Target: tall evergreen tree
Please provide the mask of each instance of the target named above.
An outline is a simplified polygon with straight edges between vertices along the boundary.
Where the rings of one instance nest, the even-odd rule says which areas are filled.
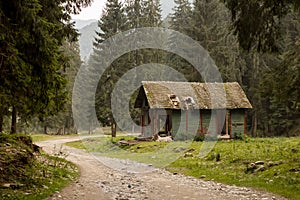
[[[126,21],[124,9],[123,4],[118,0],[108,0],[105,7],[102,15],[98,23],[100,31],[96,32],[97,36],[94,43],[94,55],[92,56],[92,60],[96,61],[95,64],[97,65],[97,61],[97,57],[101,57],[101,59],[105,59],[105,55],[109,56],[110,52],[103,52],[103,41],[104,41],[112,36],[125,30]],[[111,94],[113,90],[115,84],[120,76],[118,75],[126,65],[122,61],[122,59],[119,59],[111,64],[107,70],[104,73],[98,85],[96,94],[96,98],[97,114],[103,124],[111,125],[112,132],[112,136],[116,136],[116,122],[114,121],[110,106],[111,104]],[[98,66],[88,66],[92,69]]]
[[[125,3],[125,9],[127,18],[126,23],[127,27],[125,28],[130,29],[135,29],[141,27],[143,22],[142,3],[141,5],[142,0],[126,0]]]
[[[175,7],[171,22],[171,28],[181,32],[189,36],[195,40],[207,50],[218,66],[224,81],[237,81],[241,82],[244,63],[242,58],[241,60],[237,40],[229,30],[230,23],[229,25],[230,14],[224,5],[217,0],[195,0],[191,9],[188,1],[181,0],[176,2],[177,4]],[[193,81],[201,81],[202,78],[196,69],[181,58],[175,55],[171,55],[170,61],[173,66],[185,75],[188,80]],[[173,41],[170,45],[176,47],[176,42],[171,35],[170,40]],[[185,48],[189,48],[188,43]]]
[[[158,27],[160,26],[162,21],[161,16],[161,8],[160,1],[158,0],[144,0],[143,3],[143,9],[144,21],[143,26],[146,27]]]
[[[173,9],[174,12],[171,16],[171,21],[170,28],[171,28],[182,33],[189,35],[189,31],[191,27],[191,19],[192,9],[189,0],[175,0],[175,6]]]
[[[295,124],[298,118],[299,108],[299,89],[296,76],[300,73],[297,63],[299,53],[297,49],[297,40],[299,40],[299,30],[295,26],[299,21],[299,11],[300,3],[298,0],[282,1],[269,1],[265,0],[253,1],[244,1],[224,0],[225,4],[230,10],[232,14],[232,22],[234,31],[238,38],[240,46],[249,52],[248,60],[252,60],[253,65],[250,64],[247,68],[247,76],[245,77],[252,101],[255,109],[253,109],[252,118],[253,130],[260,129],[269,134],[281,134],[288,133]],[[255,52],[267,52],[269,51],[277,53],[272,55],[257,53]]]
[[[2,126],[3,117],[11,114],[12,118],[11,133],[16,132],[16,128],[17,116],[21,114],[23,118],[27,118],[38,115],[52,115],[58,112],[65,103],[66,95],[66,80],[60,71],[61,67],[69,65],[62,51],[60,51],[60,46],[67,37],[75,39],[77,34],[75,30],[69,22],[70,14],[79,12],[81,6],[90,4],[90,0],[67,0],[53,2],[49,0],[38,1],[34,0],[28,0],[24,1],[18,0],[1,1],[0,6],[0,15],[1,19],[0,26],[0,39],[1,47],[0,54],[1,58],[0,87],[1,104],[0,107],[0,129]]]
[[[286,16],[283,20],[282,28],[281,28],[283,39],[279,43],[279,47],[282,52],[278,57],[279,61],[275,64],[271,65],[264,78],[262,91],[260,92],[269,100],[269,117],[268,121],[270,129],[269,132],[272,132],[277,135],[285,133],[288,135],[291,134],[291,129],[296,126],[299,119],[300,113],[299,105],[300,103],[300,89],[299,85],[300,77],[300,68],[299,64],[300,56],[299,57],[300,49],[300,41],[299,37],[300,29],[300,22],[299,24],[300,14],[293,12]]]
[[[290,13],[292,9],[296,10],[300,8],[300,1],[296,0],[286,0],[272,1],[266,0],[248,1],[222,0],[225,4],[230,10],[232,14],[232,18],[233,26],[235,33],[238,37],[239,43],[241,47],[247,50],[251,50],[253,48],[259,51],[265,52],[266,51],[278,51],[278,40],[280,40],[280,36],[281,34],[280,29],[281,21],[287,13]]]
[[[131,29],[133,33],[136,28],[151,27],[157,27],[161,26],[162,21],[161,16],[161,6],[159,0],[127,0],[126,5],[127,29]],[[138,50],[134,51],[128,55],[129,64],[131,62],[134,66],[138,66],[142,64],[148,63],[164,59],[158,55],[160,54],[154,52],[156,50],[148,50],[142,49],[144,50]],[[160,41],[163,40],[158,36],[155,38]]]
[[[170,28],[174,30],[189,36],[191,35],[192,10],[190,2],[187,0],[175,0],[175,6],[173,9],[174,13],[171,16],[170,24]],[[168,64],[178,71],[184,74],[187,79],[191,81],[197,81],[199,78],[194,71],[193,66],[188,62],[184,59],[177,55],[171,54],[168,55],[168,61],[167,59]],[[175,36],[171,34],[169,37],[168,41],[168,45],[172,48],[178,48],[177,42],[177,38],[175,38]],[[183,47],[186,48],[190,48],[188,43]]]
[[[143,8],[143,14],[144,18],[143,27],[160,27],[162,23],[161,14],[161,5],[159,0],[145,0],[142,2]],[[140,50],[140,51],[143,56],[143,63],[158,63],[163,62],[165,61],[164,54],[158,50],[154,49],[143,49],[145,50]],[[161,44],[166,42],[166,38],[165,38],[161,35],[157,35],[153,36],[153,40],[158,43],[162,43]]]
[[[66,84],[66,89],[68,93],[66,103],[58,113],[54,116],[40,116],[41,121],[41,125],[42,125],[44,129],[44,133],[47,134],[47,128],[51,128],[53,130],[58,134],[72,133],[76,133],[77,131],[76,127],[74,123],[72,109],[72,93],[76,75],[82,63],[80,59],[79,44],[76,42],[65,41],[61,49],[69,60],[69,67],[62,71],[68,81],[67,86]]]

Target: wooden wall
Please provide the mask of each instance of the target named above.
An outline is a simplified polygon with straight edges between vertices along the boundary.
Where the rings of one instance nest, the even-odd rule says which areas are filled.
[[[217,111],[205,110],[168,110],[167,112],[162,109],[155,109],[150,111],[149,118],[151,118],[151,123],[147,116],[148,112],[147,111],[143,112],[143,116],[141,120],[144,121],[143,124],[145,126],[143,129],[143,136],[150,137],[159,132],[162,127],[164,126],[162,121],[160,119],[161,116],[166,114],[170,115],[170,120],[172,131],[172,135],[174,140],[180,140],[193,139],[197,133],[209,134],[218,132],[220,134],[222,128],[218,127],[217,129],[218,120],[216,116]],[[246,132],[246,126],[245,109],[238,109],[236,110],[227,110],[227,123],[225,123],[223,131],[226,130],[231,137],[238,135],[243,136]],[[213,120],[211,122],[211,115]],[[150,124],[147,124],[149,120]]]
[[[245,110],[241,109],[237,110],[231,110],[230,115],[230,121],[231,119],[230,128],[231,136],[234,137],[236,135],[240,135],[242,136],[247,133],[245,131],[246,127],[245,118]]]

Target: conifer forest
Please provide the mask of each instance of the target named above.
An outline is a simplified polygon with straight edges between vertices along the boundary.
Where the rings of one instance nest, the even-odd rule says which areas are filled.
[[[159,27],[177,31],[193,39],[209,52],[220,72],[224,82],[237,82],[241,85],[254,108],[247,112],[247,131],[249,136],[258,137],[289,136],[300,136],[300,0],[278,0],[274,1],[264,0],[248,1],[226,0],[174,0],[175,6],[170,14],[163,16],[160,0],[107,0],[98,21],[99,30],[93,40],[93,52],[86,61],[81,61],[78,40],[79,35],[71,19],[71,15],[78,13],[85,7],[90,6],[93,0],[0,0],[0,132],[33,132],[61,134],[78,133],[72,110],[80,103],[80,99],[72,102],[73,86],[79,69],[88,74],[96,74],[92,70],[100,70],[101,57],[112,52],[103,52],[103,42],[115,35],[126,31],[133,32],[142,27]],[[111,101],[113,88],[124,74],[138,66],[150,63],[157,63],[169,66],[183,75],[190,82],[203,82],[201,75],[190,63],[178,55],[158,49],[145,48],[131,51],[121,56],[103,71],[94,95],[97,118],[102,126],[117,126],[112,114]],[[129,104],[131,116],[135,122],[139,123],[139,111],[134,108],[134,100],[137,94],[134,94]],[[169,46],[176,46],[176,41],[171,38],[154,38]],[[83,85],[100,78],[90,76],[78,81]],[[92,116],[86,115],[81,118],[89,122]]]

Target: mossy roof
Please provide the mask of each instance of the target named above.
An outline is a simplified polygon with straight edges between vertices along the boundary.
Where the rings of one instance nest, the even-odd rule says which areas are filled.
[[[196,109],[248,109],[252,108],[252,107],[245,93],[241,87],[237,82],[217,83],[210,83],[188,82],[176,82],[154,81],[143,81],[137,98],[135,104],[135,108],[141,108],[143,100],[145,97],[150,108],[173,109],[187,109],[191,108]]]

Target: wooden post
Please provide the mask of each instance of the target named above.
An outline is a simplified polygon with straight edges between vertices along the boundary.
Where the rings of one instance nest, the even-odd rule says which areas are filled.
[[[154,121],[153,126],[154,126],[153,130],[153,134],[154,136],[158,134],[157,131],[157,110],[154,110],[154,114],[153,112],[154,116],[153,119]]]
[[[3,130],[3,126],[4,118],[2,113],[0,113],[0,134]]]
[[[11,132],[12,134],[16,133],[17,129],[17,111],[15,107],[16,106],[13,106],[12,111],[12,116],[11,121],[12,119],[11,124]]]
[[[219,124],[218,116],[219,118],[218,114],[218,110],[215,110],[215,128],[216,136],[220,135],[219,134],[219,127],[218,124],[219,126],[218,122]]]
[[[151,133],[154,137],[154,120],[155,122],[154,117],[154,112],[151,108],[151,110],[149,110],[149,115],[151,120],[150,123],[150,135]]]
[[[171,136],[172,134],[172,110],[170,110],[169,113],[169,130]]]
[[[186,112],[186,137],[188,134],[188,110],[184,111]]]
[[[229,134],[229,130],[228,117],[228,112],[226,109],[226,117],[225,118],[226,122],[225,120],[226,132],[227,137]]]
[[[230,111],[229,115],[230,113],[230,136],[232,139],[232,112]]]
[[[203,118],[202,113],[199,109],[200,113],[200,125],[201,135],[203,132]]]
[[[111,133],[112,137],[116,137],[116,124],[114,120],[111,125]]]
[[[247,115],[245,110],[244,115],[244,137],[246,137],[247,133]]]
[[[141,133],[142,131],[142,136],[144,136],[144,115],[141,116],[141,122],[142,130]]]

